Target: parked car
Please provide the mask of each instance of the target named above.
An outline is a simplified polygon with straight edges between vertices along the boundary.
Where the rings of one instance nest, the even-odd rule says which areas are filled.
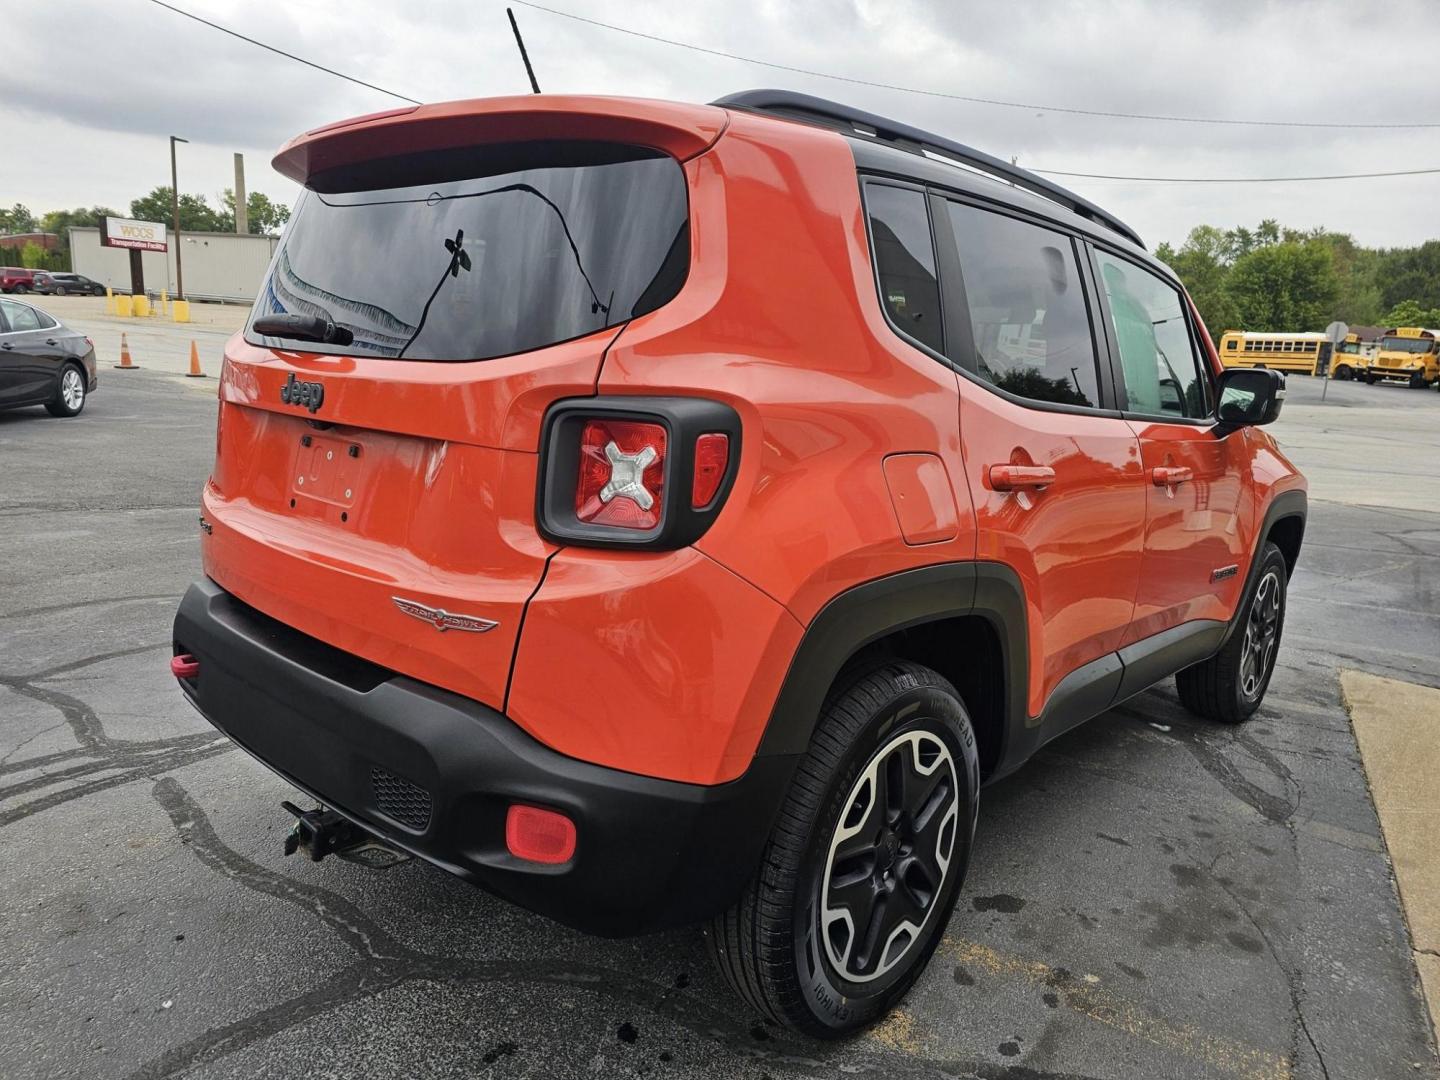
[[[27,303],[9,299],[0,299],[0,409],[41,404],[55,417],[74,417],[82,411],[88,396],[99,384],[93,343],[88,337],[67,327],[45,312]]]
[[[0,267],[0,292],[25,294],[33,288],[34,271],[28,268],[14,267]]]
[[[34,291],[42,294],[59,296],[85,294],[96,296],[105,296],[105,285],[77,273],[53,271],[47,272],[37,272],[34,277],[33,286]]]
[[[1285,377],[1274,370],[1224,370],[1181,283],[1118,217],[1035,174],[903,123],[804,95],[758,90],[703,106],[557,95],[432,105],[310,131],[279,151],[276,168],[306,187],[245,330],[227,345],[215,463],[202,497],[203,578],[186,592],[174,621],[172,673],[209,722],[327,809],[300,810],[286,848],[319,857],[369,841],[401,849],[571,926],[610,936],[703,922],[718,969],[751,1007],[802,1032],[836,1037],[876,1020],[909,989],[941,939],[969,865],[982,785],[1010,773],[1054,737],[1172,675],[1189,710],[1227,724],[1253,715],[1271,678],[1307,510],[1305,482],[1262,427],[1280,414]]]

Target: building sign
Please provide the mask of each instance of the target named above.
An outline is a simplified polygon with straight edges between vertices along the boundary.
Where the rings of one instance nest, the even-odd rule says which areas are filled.
[[[112,217],[101,218],[100,231],[101,246],[160,252],[167,252],[167,233],[165,224]]]

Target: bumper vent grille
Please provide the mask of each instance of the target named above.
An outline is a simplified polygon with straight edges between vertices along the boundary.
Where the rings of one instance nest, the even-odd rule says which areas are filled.
[[[414,831],[423,832],[429,827],[432,810],[432,801],[429,793],[416,785],[379,768],[372,768],[370,774],[377,808],[387,816]]]

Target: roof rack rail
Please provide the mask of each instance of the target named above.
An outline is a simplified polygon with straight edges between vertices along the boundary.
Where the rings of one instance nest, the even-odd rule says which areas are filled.
[[[785,90],[762,89],[730,94],[711,103],[716,106],[781,116],[826,127],[850,128],[855,134],[868,136],[913,153],[929,153],[989,175],[1057,203],[1078,214],[1110,229],[1143,248],[1144,244],[1137,232],[1123,222],[1086,199],[1029,171],[968,146],[912,126],[852,107],[809,95]]]

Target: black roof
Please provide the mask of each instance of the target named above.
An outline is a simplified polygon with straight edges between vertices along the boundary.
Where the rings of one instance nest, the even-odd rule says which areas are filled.
[[[714,105],[788,118],[825,127],[924,157],[933,155],[979,171],[1041,197],[1114,232],[1143,250],[1144,244],[1137,232],[1118,218],[1079,195],[1036,174],[964,144],[882,116],[809,95],[783,90],[763,89],[737,93],[715,100]]]

